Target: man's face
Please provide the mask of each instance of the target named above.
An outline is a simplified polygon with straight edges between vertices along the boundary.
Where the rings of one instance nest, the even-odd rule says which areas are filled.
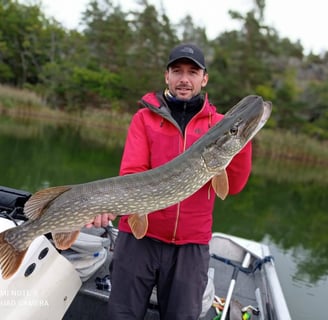
[[[177,98],[181,100],[188,100],[200,93],[201,89],[207,85],[208,79],[208,74],[191,61],[187,59],[182,59],[173,63],[165,73],[165,80],[171,93]]]

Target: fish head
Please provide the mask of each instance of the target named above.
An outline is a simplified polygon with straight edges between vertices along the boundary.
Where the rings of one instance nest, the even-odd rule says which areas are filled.
[[[208,170],[214,173],[218,173],[226,168],[233,158],[262,128],[270,117],[272,106],[271,102],[267,101],[263,101],[262,97],[253,95],[252,96],[248,96],[243,99],[226,113],[223,119],[216,124],[209,132],[209,142],[204,149],[202,153],[202,156]]]

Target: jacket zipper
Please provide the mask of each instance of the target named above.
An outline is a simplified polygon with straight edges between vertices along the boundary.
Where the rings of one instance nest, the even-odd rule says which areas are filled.
[[[173,244],[175,242],[177,230],[180,213],[180,207],[181,203],[180,201],[177,205],[177,211],[176,218],[172,240]],[[183,153],[186,149],[186,137],[187,127],[189,124],[189,123],[185,126],[184,127],[184,132],[182,132],[183,138],[183,147],[182,151]],[[182,124],[184,125],[186,110],[186,109],[187,106],[185,102],[183,110]],[[189,121],[190,122],[192,119]]]
[[[191,121],[200,113],[201,113],[205,105],[205,101],[204,104],[200,111],[192,117],[188,123],[185,127],[183,134],[183,148],[182,152],[184,152],[186,149],[186,137],[187,129]],[[176,236],[179,218],[180,214],[180,209],[181,203],[180,201],[177,205],[177,211],[176,218],[173,235],[172,238],[172,242],[174,243],[176,239]],[[211,125],[211,114],[209,114],[209,128]],[[186,110],[186,103],[184,106],[184,113]],[[210,197],[210,186],[209,189],[208,197]]]

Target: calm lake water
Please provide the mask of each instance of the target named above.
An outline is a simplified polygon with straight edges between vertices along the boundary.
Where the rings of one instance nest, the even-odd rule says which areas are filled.
[[[325,303],[328,295],[328,235],[327,231],[328,219],[327,211],[328,205],[327,186],[314,181],[293,183],[285,180],[283,176],[269,179],[256,174],[255,169],[247,186],[239,195],[229,197],[224,201],[217,200],[214,216],[214,230],[267,243],[275,259],[278,275],[293,319],[325,319],[327,314]],[[27,121],[15,121],[8,118],[0,117],[0,160],[1,176],[0,185],[32,192],[45,187],[67,184],[81,183],[117,175],[123,147],[113,145],[109,133],[100,131],[95,134],[96,128],[91,131],[84,128],[50,125]],[[254,158],[254,169],[258,160]],[[271,170],[269,164],[267,170]]]

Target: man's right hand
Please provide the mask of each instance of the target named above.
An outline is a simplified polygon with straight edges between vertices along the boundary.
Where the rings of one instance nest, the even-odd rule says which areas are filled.
[[[85,225],[86,228],[96,227],[97,228],[103,227],[107,227],[109,223],[109,221],[111,221],[115,220],[116,216],[116,215],[109,213],[105,213],[103,214],[97,215],[94,219]]]

